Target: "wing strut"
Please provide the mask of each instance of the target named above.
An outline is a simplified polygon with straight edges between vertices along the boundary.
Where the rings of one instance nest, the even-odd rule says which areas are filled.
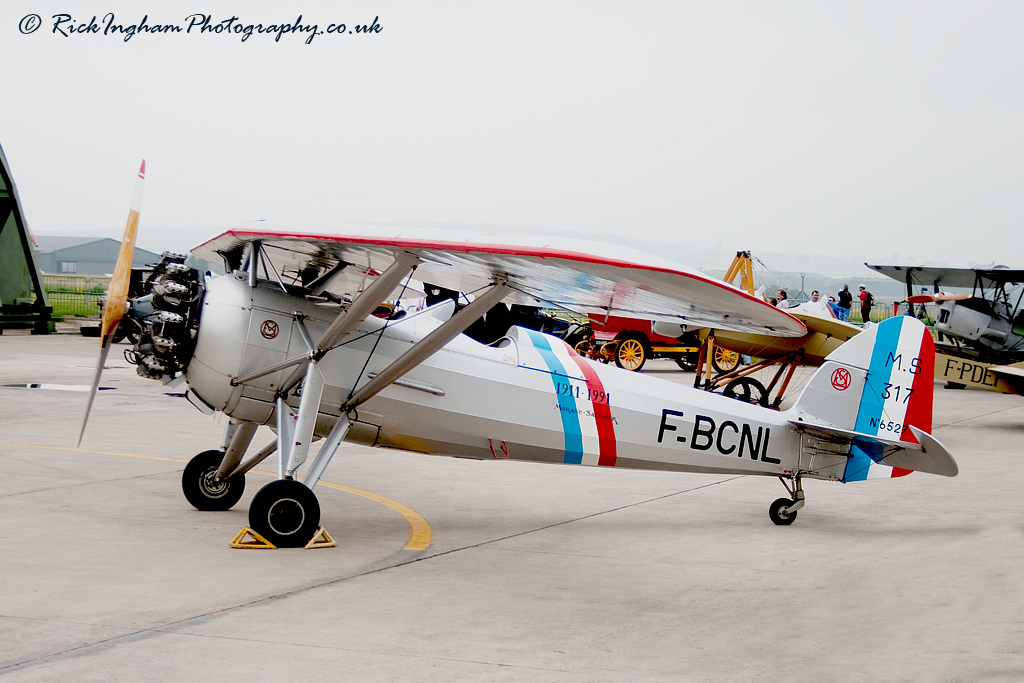
[[[394,263],[372,283],[352,303],[345,313],[336,318],[316,343],[315,351],[321,356],[338,343],[375,310],[380,303],[386,300],[391,291],[422,261],[417,257],[406,252],[397,253]]]
[[[464,331],[492,307],[510,294],[511,290],[505,282],[501,281],[496,283],[463,309],[424,338],[377,375],[368,383],[352,394],[343,406],[344,412],[353,409],[371,398],[396,380],[431,356]]]
[[[311,465],[304,482],[310,489],[314,486],[347,433],[350,423],[345,414],[371,398],[445,346],[512,291],[503,280],[497,282],[468,305],[421,340],[362,387],[353,392],[342,407],[343,415]],[[293,431],[289,425],[279,425],[279,432],[288,435],[288,449],[282,448],[280,454],[279,474],[283,478],[294,478],[296,471],[305,460],[312,437],[324,386],[323,378],[315,358],[308,363],[296,420]],[[291,423],[288,413],[292,410],[279,398],[277,409],[280,421]],[[327,339],[330,329],[321,338],[318,347]],[[337,325],[337,329],[344,329],[344,325]],[[369,287],[364,295],[370,295]]]

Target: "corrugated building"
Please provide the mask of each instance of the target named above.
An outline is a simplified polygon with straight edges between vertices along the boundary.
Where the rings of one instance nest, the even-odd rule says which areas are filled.
[[[65,275],[84,274],[109,274],[113,272],[121,245],[119,241],[109,238],[35,235],[36,257],[40,270],[45,273]],[[136,245],[133,256],[132,267],[142,267],[148,264],[156,264],[160,259],[161,255],[141,249]]]

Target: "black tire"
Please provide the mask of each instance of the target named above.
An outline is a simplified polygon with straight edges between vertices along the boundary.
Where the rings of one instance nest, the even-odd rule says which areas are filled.
[[[711,364],[714,371],[719,374],[723,374],[734,371],[740,365],[741,357],[738,353],[716,346],[712,358]]]
[[[318,501],[314,493],[302,483],[292,480],[277,480],[266,485],[255,495],[249,509],[249,526],[255,531],[279,548],[292,548],[305,546],[312,538],[319,527],[321,513]]]
[[[757,380],[751,377],[740,377],[728,383],[723,391],[724,396],[746,402],[767,407],[768,403],[768,393],[765,387]]]
[[[244,493],[245,485],[244,475],[238,475],[225,480],[214,481],[213,477],[220,465],[224,453],[218,450],[210,450],[201,453],[192,458],[186,466],[182,475],[182,489],[187,501],[200,511],[226,511],[235,505]]]
[[[793,500],[789,498],[779,498],[772,503],[769,509],[769,515],[773,523],[777,525],[789,525],[793,523],[798,515],[798,511],[789,511],[789,506],[793,505]]]
[[[691,372],[696,370],[697,364],[696,354],[686,354],[684,355],[675,357],[674,360],[678,367],[682,370]]]
[[[614,360],[618,367],[635,372],[641,370],[651,353],[649,346],[643,336],[635,333],[627,333],[622,335],[617,339]]]

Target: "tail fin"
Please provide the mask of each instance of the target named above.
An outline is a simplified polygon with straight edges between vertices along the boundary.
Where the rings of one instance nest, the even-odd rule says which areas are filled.
[[[916,470],[955,477],[957,466],[951,455],[930,433],[931,428],[934,376],[934,341],[925,326],[915,318],[903,316],[889,319],[858,334],[833,352],[815,374],[791,411],[791,423],[851,443],[850,454],[843,481],[902,476]]]

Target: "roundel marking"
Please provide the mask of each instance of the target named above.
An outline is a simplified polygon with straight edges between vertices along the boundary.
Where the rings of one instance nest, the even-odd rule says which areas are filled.
[[[832,387],[838,391],[844,391],[850,387],[851,381],[851,376],[848,370],[844,368],[839,368],[834,370],[831,376]]]
[[[279,326],[274,320],[265,320],[261,325],[260,332],[263,337],[267,339],[274,339],[279,333]]]

